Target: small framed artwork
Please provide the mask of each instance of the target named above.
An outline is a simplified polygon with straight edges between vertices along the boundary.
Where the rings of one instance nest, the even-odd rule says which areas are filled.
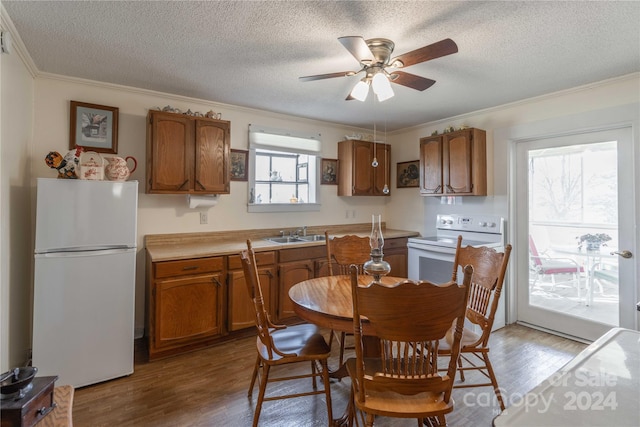
[[[415,161],[401,162],[397,163],[397,188],[419,187],[419,179],[420,175],[419,170],[419,160],[413,160]]]
[[[117,154],[118,130],[118,122],[119,108],[74,101],[70,101],[70,139],[69,148],[73,150],[76,146],[80,146],[88,150],[105,153]]]
[[[327,159],[323,158],[321,161],[321,184],[333,185],[337,185],[337,181],[338,163],[337,159]]]
[[[247,169],[248,171],[248,151],[244,150],[231,149],[231,181],[248,181]]]

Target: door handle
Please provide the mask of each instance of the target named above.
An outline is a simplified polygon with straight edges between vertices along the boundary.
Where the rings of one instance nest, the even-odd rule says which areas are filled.
[[[614,255],[618,255],[624,258],[629,259],[627,258],[632,258],[633,255],[632,252],[631,252],[627,250],[622,250],[624,251],[614,251],[609,254]]]

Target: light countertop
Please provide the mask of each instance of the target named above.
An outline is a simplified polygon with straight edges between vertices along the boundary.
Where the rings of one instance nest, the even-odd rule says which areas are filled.
[[[299,242],[280,244],[264,240],[265,237],[278,236],[280,230],[268,229],[262,230],[240,230],[220,232],[150,235],[145,236],[145,246],[148,255],[153,262],[239,254],[246,247],[246,240],[251,239],[253,248],[256,252],[325,245],[325,241]],[[360,236],[369,237],[371,224],[355,224],[349,225],[310,227],[306,230],[308,235],[323,234],[326,229],[331,237],[352,234]],[[385,239],[420,236],[418,232],[382,228]]]

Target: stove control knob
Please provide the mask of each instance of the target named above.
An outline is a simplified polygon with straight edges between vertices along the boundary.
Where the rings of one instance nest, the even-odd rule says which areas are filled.
[[[491,228],[495,228],[496,227],[496,223],[492,222],[487,225]]]
[[[488,225],[487,222],[480,222],[479,225],[481,227],[486,227]]]

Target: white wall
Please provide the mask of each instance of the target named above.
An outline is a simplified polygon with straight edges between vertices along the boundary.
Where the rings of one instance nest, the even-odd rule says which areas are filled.
[[[0,109],[0,253],[0,372],[4,372],[12,367],[26,363],[30,346],[31,322],[31,294],[32,284],[31,261],[33,257],[31,228],[32,230],[30,190],[30,155],[33,121],[33,78],[15,51],[10,54],[0,55],[1,100]]]

